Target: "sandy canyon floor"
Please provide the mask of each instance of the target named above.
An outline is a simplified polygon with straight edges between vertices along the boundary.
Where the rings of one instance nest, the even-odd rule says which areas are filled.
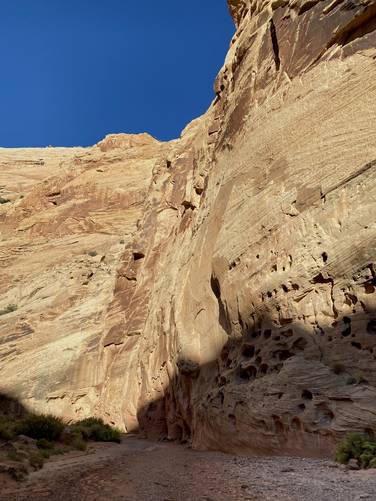
[[[113,500],[136,501],[233,501],[237,500],[320,501],[353,501],[367,499],[376,500],[376,470],[360,471],[343,470],[331,461],[288,457],[242,457],[214,452],[198,452],[185,447],[169,443],[154,443],[134,437],[127,437],[120,445],[106,444],[96,445],[89,453],[60,457],[47,463],[42,470],[34,473],[23,483],[1,488],[0,499],[6,501],[38,500],[91,501]]]

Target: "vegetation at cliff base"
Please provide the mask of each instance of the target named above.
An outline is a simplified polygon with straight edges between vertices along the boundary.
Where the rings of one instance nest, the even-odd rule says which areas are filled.
[[[52,415],[40,415],[30,414],[20,420],[16,427],[17,434],[21,434],[34,439],[44,439],[48,441],[58,440],[63,432],[65,425],[62,419]]]
[[[335,460],[343,464],[347,464],[353,459],[357,461],[359,467],[364,468],[376,468],[376,440],[373,438],[365,434],[355,433],[349,433],[338,446],[336,451]]]
[[[77,422],[71,427],[74,432],[81,434],[84,439],[89,440],[109,442],[115,442],[120,443],[121,439],[121,431],[107,424],[100,418],[88,418]]]
[[[121,431],[107,424],[100,418],[88,418],[69,424],[65,423],[63,419],[50,414],[39,415],[31,413],[19,417],[4,415],[0,415],[0,461],[4,458],[15,463],[19,463],[21,468],[37,469],[42,468],[44,461],[54,455],[67,453],[73,450],[86,451],[89,441],[113,442],[121,443]]]

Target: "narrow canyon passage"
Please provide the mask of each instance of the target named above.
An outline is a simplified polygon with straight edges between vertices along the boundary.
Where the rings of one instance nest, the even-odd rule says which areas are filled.
[[[376,479],[375,470],[361,471],[344,470],[329,460],[285,457],[240,457],[218,452],[194,451],[187,447],[165,442],[155,443],[135,437],[126,437],[120,445],[112,444],[95,445],[96,453],[80,454],[74,456],[64,456],[47,463],[43,469],[31,475],[25,483],[1,488],[0,501],[46,500],[53,501],[65,500],[96,501],[108,500],[119,501],[234,501],[240,500],[259,501],[273,500],[284,501],[314,500],[319,501],[352,501],[364,499],[376,500]]]

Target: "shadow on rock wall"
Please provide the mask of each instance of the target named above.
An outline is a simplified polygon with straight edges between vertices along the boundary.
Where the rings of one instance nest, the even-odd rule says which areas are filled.
[[[140,429],[151,438],[168,439],[190,442],[194,448],[214,449],[232,452],[243,452],[324,456],[332,454],[335,444],[349,431],[367,432],[373,436],[376,432],[376,312],[364,311],[350,316],[338,317],[328,325],[315,324],[309,327],[298,322],[286,321],[284,326],[277,325],[264,315],[251,327],[243,326],[242,336],[229,338],[218,359],[201,367],[192,361],[181,359],[177,364],[177,374],[161,399],[150,403],[138,412]]]
[[[0,393],[0,416],[9,416],[20,417],[25,416],[28,412],[26,408],[14,397],[8,394]]]

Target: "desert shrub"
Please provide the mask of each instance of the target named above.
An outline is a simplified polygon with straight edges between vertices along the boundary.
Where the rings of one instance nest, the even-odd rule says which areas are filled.
[[[48,441],[58,440],[64,429],[65,425],[61,418],[51,415],[37,415],[31,414],[20,420],[20,421],[17,427],[17,433],[25,435],[35,439],[44,439]]]
[[[12,461],[18,462],[22,462],[24,458],[24,456],[18,452],[16,451],[9,451],[7,454],[7,458]]]
[[[15,427],[15,423],[11,421],[11,420],[5,417],[0,417],[0,439],[8,441],[14,439],[16,435],[14,428]]]
[[[60,447],[56,447],[58,448],[54,448],[51,452],[51,454],[56,455],[62,455],[66,453],[67,451]]]
[[[14,304],[9,304],[8,306],[1,310],[0,311],[0,316],[3,315],[16,311],[18,307]]]
[[[76,432],[78,433],[75,433],[71,442],[71,446],[77,450],[81,451],[85,451],[87,448],[87,443],[80,432]]]
[[[29,465],[36,469],[40,469],[42,468],[44,463],[44,459],[42,455],[38,452],[39,453],[34,453],[30,454],[29,459]]]
[[[36,444],[39,449],[43,449],[50,450],[54,448],[54,444],[50,441],[44,438],[42,438],[37,440]]]
[[[376,467],[376,441],[372,438],[365,434],[355,433],[349,433],[338,446],[336,451],[335,460],[343,464],[347,464],[352,459],[356,459],[358,462],[360,467],[365,468],[372,467]]]
[[[76,432],[80,433],[83,439],[88,440],[108,442],[115,442],[120,443],[121,439],[121,432],[116,428],[112,427],[104,422],[101,418],[88,418],[77,422],[72,426],[72,430]]]

